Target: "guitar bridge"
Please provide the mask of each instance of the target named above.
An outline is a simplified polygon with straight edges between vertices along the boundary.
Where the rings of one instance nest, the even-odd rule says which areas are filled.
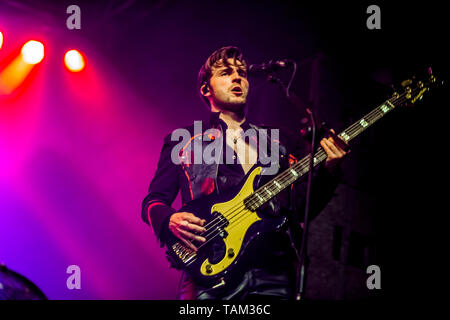
[[[193,250],[185,246],[179,242],[176,243],[172,245],[172,249],[176,254],[181,261],[185,264],[187,264],[196,256],[196,252]]]

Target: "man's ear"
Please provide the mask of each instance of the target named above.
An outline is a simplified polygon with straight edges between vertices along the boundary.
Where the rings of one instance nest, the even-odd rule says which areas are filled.
[[[200,87],[200,91],[203,96],[207,97],[211,96],[211,93],[207,84],[205,83]]]

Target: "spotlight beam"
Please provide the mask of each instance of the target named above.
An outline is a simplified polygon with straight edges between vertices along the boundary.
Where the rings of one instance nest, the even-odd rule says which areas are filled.
[[[0,74],[0,95],[9,95],[22,84],[36,64],[40,63],[44,57],[44,48],[43,44],[37,41],[31,40],[24,45],[21,52]]]

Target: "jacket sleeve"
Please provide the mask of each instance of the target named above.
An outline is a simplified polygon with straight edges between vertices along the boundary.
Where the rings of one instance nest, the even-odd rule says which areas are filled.
[[[154,177],[150,184],[149,191],[142,204],[142,219],[152,227],[162,247],[165,243],[168,237],[172,235],[168,227],[170,216],[177,211],[171,206],[177,195],[179,190],[178,169],[177,165],[171,161],[171,152],[173,143],[170,139],[170,134],[164,138],[164,142]]]

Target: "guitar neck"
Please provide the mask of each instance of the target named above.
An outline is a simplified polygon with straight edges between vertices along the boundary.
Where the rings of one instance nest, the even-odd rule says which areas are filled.
[[[309,172],[309,163],[310,155],[307,155],[291,167],[283,172],[255,191],[243,201],[248,209],[255,211],[286,188]],[[348,143],[381,118],[386,114],[395,108],[399,101],[403,97],[396,97],[387,100],[382,104],[374,109],[359,120],[347,128],[338,135],[341,139]],[[326,153],[321,146],[314,152],[313,164],[315,168],[318,165],[327,158]]]

